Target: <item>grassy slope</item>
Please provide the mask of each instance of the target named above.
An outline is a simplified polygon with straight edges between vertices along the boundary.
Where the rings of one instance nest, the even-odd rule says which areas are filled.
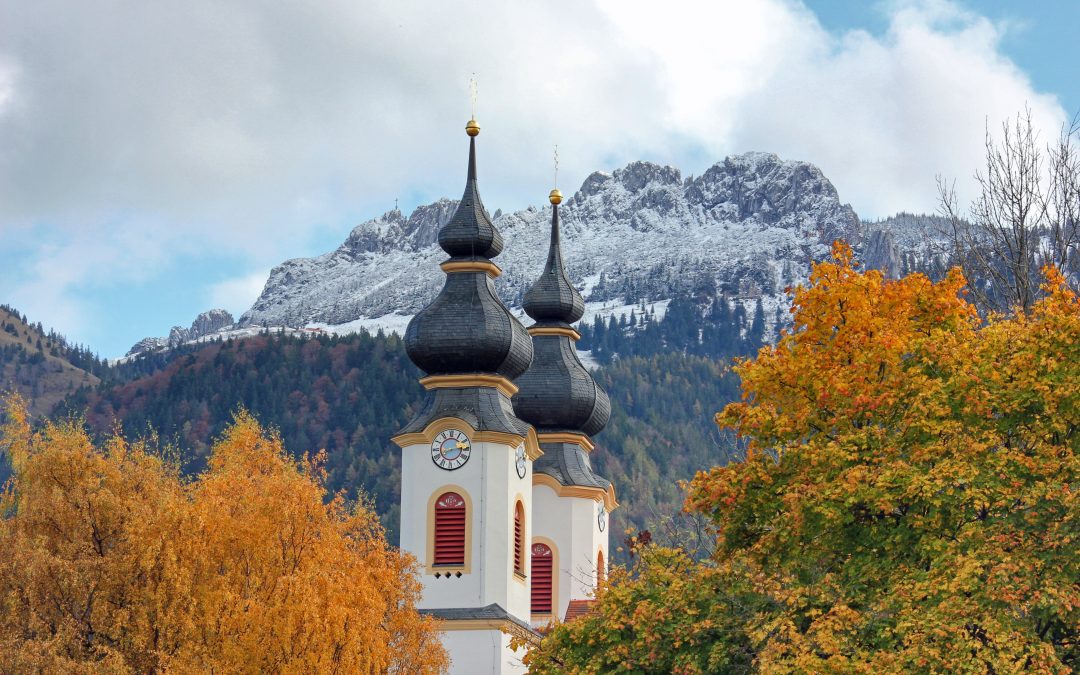
[[[70,393],[82,386],[96,386],[99,381],[97,377],[72,365],[60,355],[59,345],[42,332],[22,321],[21,316],[0,307],[0,392],[17,392],[28,401],[31,411],[35,416],[50,415],[59,403]],[[14,334],[2,329],[8,325],[12,326]]]

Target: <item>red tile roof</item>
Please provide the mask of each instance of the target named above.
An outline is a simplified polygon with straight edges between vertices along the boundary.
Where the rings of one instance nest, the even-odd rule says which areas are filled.
[[[596,600],[591,599],[587,600],[570,600],[564,619],[565,622],[590,614],[594,611]]]

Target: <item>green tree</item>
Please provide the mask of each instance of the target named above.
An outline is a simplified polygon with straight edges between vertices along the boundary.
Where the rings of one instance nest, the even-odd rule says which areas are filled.
[[[584,672],[646,671],[653,655],[671,672],[881,672],[1066,673],[1080,665],[1080,377],[1080,302],[1054,268],[1045,269],[1044,297],[1025,312],[983,323],[963,296],[964,278],[955,270],[936,285],[920,274],[889,282],[878,271],[857,271],[846,246],[837,245],[833,261],[815,265],[808,286],[795,290],[793,331],[738,367],[745,400],[728,405],[716,420],[748,440],[747,458],[698,475],[691,485],[687,507],[710,518],[718,536],[714,558],[678,572],[710,590],[703,599],[697,589],[671,584],[662,571],[637,563],[636,576],[612,573],[611,589],[601,589],[595,615],[558,627],[529,657],[537,672],[553,672],[561,662]],[[671,638],[702,634],[717,642],[711,646]],[[639,612],[624,594],[649,600]],[[594,635],[610,640],[598,650]]]

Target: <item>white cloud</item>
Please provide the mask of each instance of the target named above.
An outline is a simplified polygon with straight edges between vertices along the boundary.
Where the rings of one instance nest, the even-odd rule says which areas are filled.
[[[1028,77],[1000,53],[999,42],[1006,28],[945,1],[893,3],[888,32],[880,38],[858,30],[838,36],[829,34],[804,6],[781,1],[700,6],[690,0],[674,0],[661,12],[648,0],[602,0],[601,4],[634,44],[661,64],[667,85],[666,120],[671,127],[704,146],[713,160],[731,152],[764,150],[817,163],[862,216],[884,216],[901,210],[934,211],[936,174],[957,178],[962,195],[971,197],[971,176],[982,160],[984,130],[1030,106],[1036,126],[1053,135],[1065,116],[1055,96],[1035,91]]]
[[[774,74],[767,88],[739,102],[736,138],[741,145],[768,146],[782,154],[815,161],[862,216],[885,216],[900,210],[932,211],[935,206],[934,174],[957,178],[963,197],[973,197],[972,175],[982,162],[984,130],[1030,106],[1036,125],[1052,136],[1065,117],[1055,96],[1035,92],[1027,76],[997,51],[1003,28],[940,2],[927,5],[907,5],[897,11],[883,40],[858,31],[813,50],[809,58],[791,62]]]
[[[252,305],[261,292],[269,276],[269,269],[218,282],[210,286],[208,295],[211,308],[224,308],[229,311],[237,318]]]
[[[962,190],[979,162],[984,121],[1002,119],[1030,104],[1037,123],[1052,131],[1064,116],[1054,97],[1040,93],[998,49],[1003,27],[941,1],[894,4],[887,34],[829,34],[806,8],[795,1],[718,2],[622,0],[429,3],[425,0],[234,2],[145,3],[0,0],[0,237],[32,238],[43,223],[56,233],[30,254],[42,261],[69,260],[71,266],[57,276],[54,264],[22,265],[24,275],[4,285],[51,290],[48,297],[71,300],[79,284],[104,276],[115,283],[150,278],[168,261],[209,251],[247,260],[246,269],[265,269],[284,258],[308,253],[312,243],[393,206],[458,193],[464,169],[468,74],[479,75],[480,169],[488,207],[514,208],[541,201],[550,187],[552,145],[560,146],[562,188],[572,191],[589,172],[640,158],[671,163],[696,174],[733,151],[766,150],[819,164],[857,211],[870,216],[934,208],[934,174],[956,176]],[[201,287],[207,297],[240,301],[252,286]]]
[[[16,69],[13,65],[0,60],[0,117],[2,117],[10,106],[15,96],[16,78]]]

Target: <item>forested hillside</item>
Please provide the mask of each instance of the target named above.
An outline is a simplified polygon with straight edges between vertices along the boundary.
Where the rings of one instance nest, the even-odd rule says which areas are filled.
[[[66,402],[68,412],[82,414],[93,431],[103,435],[119,423],[128,437],[159,433],[161,443],[179,449],[184,471],[190,473],[203,469],[210,446],[240,408],[246,408],[262,422],[278,431],[290,452],[301,453],[326,449],[329,488],[355,497],[361,487],[373,498],[387,525],[395,526],[399,485],[398,460],[390,436],[404,425],[422,396],[418,372],[407,359],[400,338],[359,334],[339,338],[322,336],[306,339],[268,334],[242,340],[213,343],[176,358],[160,370],[125,383],[77,393]]]
[[[186,473],[202,470],[212,442],[242,406],[280,433],[287,449],[297,453],[326,449],[329,487],[355,497],[361,490],[371,497],[392,538],[396,538],[400,477],[397,447],[388,439],[409,420],[422,398],[418,370],[409,362],[399,337],[361,333],[344,337],[316,336],[307,339],[268,333],[253,338],[213,343],[174,356],[171,361],[140,359],[113,370],[113,378],[125,381],[76,392],[65,403],[66,412],[85,415],[88,425],[96,434],[108,434],[118,423],[129,438],[157,432],[162,445],[178,449]],[[737,395],[737,378],[728,372],[726,359],[702,354],[701,335],[708,336],[708,314],[691,303],[687,306],[704,328],[687,329],[677,308],[666,321],[654,321],[639,330],[614,325],[621,337],[604,339],[632,356],[618,357],[609,350],[596,377],[611,395],[612,417],[608,427],[596,437],[595,467],[615,482],[621,507],[615,514],[615,533],[625,527],[646,528],[656,516],[675,514],[683,502],[677,482],[727,459],[731,451],[731,439],[720,436],[712,419],[715,412]],[[739,335],[741,326],[733,321],[724,331],[739,353],[750,349],[750,343]],[[692,331],[699,333],[694,347],[686,343]]]
[[[17,394],[25,400],[29,411],[37,417],[50,414],[65,397],[84,387],[94,387],[100,382],[99,377],[109,370],[108,366],[87,348],[71,344],[63,337],[37,323],[31,323],[26,316],[8,305],[0,305],[0,395]],[[0,486],[5,482],[9,474],[8,458],[0,453]]]
[[[85,348],[71,345],[62,337],[38,324],[33,324],[23,315],[12,307],[0,304],[0,393],[17,392],[26,400],[31,413],[35,415],[48,415],[64,397],[82,386],[94,386],[108,366]]]

